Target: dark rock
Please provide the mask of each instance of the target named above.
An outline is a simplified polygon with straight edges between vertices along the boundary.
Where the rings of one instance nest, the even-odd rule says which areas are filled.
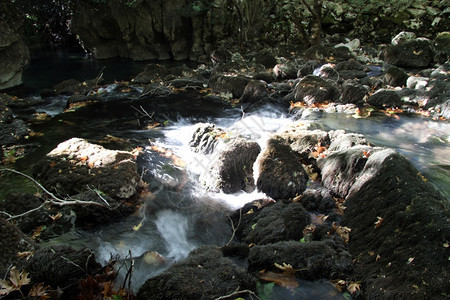
[[[308,105],[313,105],[316,103],[330,102],[334,102],[339,96],[339,91],[332,84],[325,80],[321,78],[316,76],[309,75],[300,80],[300,82],[296,85],[294,93],[295,101],[302,101]]]
[[[297,73],[298,71],[294,64],[290,63],[281,63],[274,66],[273,71],[274,76],[278,79],[296,79],[297,77]]]
[[[342,93],[340,98],[340,102],[346,104],[351,103],[356,105],[360,105],[364,104],[364,99],[367,94],[368,96],[368,91],[366,87],[360,84],[353,80],[347,80],[343,83],[342,88]]]
[[[209,154],[213,152],[218,142],[218,137],[226,133],[224,130],[215,126],[215,124],[207,123],[199,123],[188,145],[193,148],[195,152],[200,152],[205,154]]]
[[[319,67],[319,63],[318,62],[314,60],[310,60],[300,67],[299,72],[298,70],[297,77],[300,78],[308,75],[312,75],[315,69]]]
[[[57,94],[67,95],[82,94],[86,94],[91,90],[93,86],[93,82],[89,83],[83,83],[78,81],[74,79],[69,79],[64,81],[63,81],[54,86],[53,88]]]
[[[401,107],[402,103],[400,96],[394,91],[390,90],[380,89],[375,93],[370,96],[367,100],[368,104],[380,109]]]
[[[330,58],[333,54],[333,49],[330,47],[328,47],[320,45],[315,45],[305,50],[304,55],[304,59],[310,61],[323,61],[328,58]]]
[[[429,66],[433,58],[433,54],[430,45],[429,41],[416,39],[412,41],[407,42],[396,45],[391,45],[387,47],[384,51],[384,61],[388,64],[394,65],[398,67],[413,68],[421,68]]]
[[[340,79],[362,79],[366,77],[367,77],[367,73],[365,71],[351,70],[343,70],[338,72]]]
[[[335,69],[335,70],[340,71],[346,70],[365,71],[365,67],[360,63],[354,59],[353,58],[346,61],[340,62],[336,64]]]
[[[212,76],[209,80],[209,85],[211,88],[212,92],[217,93],[231,93],[234,98],[239,98],[243,95],[245,88],[252,79],[239,75],[221,75],[217,74]]]
[[[367,161],[367,157],[363,154],[369,152],[373,153],[374,149],[368,146],[356,146],[329,154],[326,157],[317,159],[317,163],[320,168],[322,176],[322,184],[336,195],[342,198],[347,196],[355,181],[361,174]]]
[[[307,189],[300,198],[296,201],[301,204],[309,211],[315,211],[321,213],[328,213],[332,211],[336,206],[335,202],[331,194],[330,190],[323,188],[319,188],[317,189]]]
[[[139,84],[148,84],[153,81],[158,79],[160,80],[169,74],[169,72],[165,66],[160,64],[152,63],[150,64],[146,65],[144,71],[135,76],[132,80],[132,83]]]
[[[0,126],[4,124],[11,123],[13,120],[13,114],[11,110],[6,106],[3,100],[3,97],[9,97],[5,94],[2,94],[0,100]]]
[[[296,277],[303,279],[312,280],[324,278],[333,279],[344,278],[350,274],[353,269],[352,258],[345,248],[341,243],[330,239],[323,241],[315,241],[303,243],[296,241],[279,242],[267,245],[258,245],[250,248],[249,261],[249,270],[257,272],[261,270],[274,271],[278,271],[275,264],[283,265],[283,263],[292,265],[293,269],[301,270],[295,273]]]
[[[18,227],[11,223],[0,217],[0,250],[2,254],[0,257],[0,274],[1,278],[6,278],[6,273],[9,269],[10,266],[16,266],[20,260],[25,260],[25,258],[19,258],[17,254],[20,252],[34,251],[38,247],[35,242],[25,235]]]
[[[10,145],[14,145],[23,140],[29,134],[30,130],[27,125],[23,120],[19,119],[14,119],[12,122],[0,124],[0,144],[4,146]]]
[[[246,86],[244,90],[243,94],[240,99],[240,102],[255,102],[267,96],[267,90],[266,83],[261,81],[251,80]]]
[[[274,79],[273,73],[265,72],[258,72],[260,73],[256,73],[253,77],[254,80],[261,80],[267,83],[271,83],[275,80]]]
[[[250,191],[254,189],[253,169],[253,165],[261,149],[257,142],[246,141],[242,139],[237,139],[230,144],[232,145],[227,145],[227,149],[222,152],[217,159],[217,163],[213,165],[210,171],[202,180],[206,183],[206,187],[211,190],[222,191],[225,193],[235,193],[243,190]]]
[[[349,48],[344,46],[339,46],[341,47],[336,47],[332,49],[332,53],[336,61],[346,61],[353,58],[353,54],[351,53]]]
[[[201,246],[190,253],[188,257],[183,261],[172,265],[168,270],[161,274],[148,280],[140,289],[137,295],[137,299],[213,299],[230,294],[238,290],[255,290],[256,279],[247,273],[243,268],[239,268],[231,259],[224,257],[220,249],[214,246]]]
[[[363,282],[365,296],[369,299],[394,298],[406,298],[429,299],[448,292],[447,284],[449,276],[448,263],[448,250],[445,246],[449,239],[449,203],[412,165],[409,161],[394,151],[386,149],[374,152],[368,158],[363,168],[350,189],[345,204],[346,208],[342,224],[352,229],[349,246],[352,255],[357,258],[355,277]],[[341,155],[341,165],[351,163]],[[373,251],[379,258],[372,257],[367,251]],[[420,289],[410,289],[417,285]],[[334,175],[341,176],[346,173],[342,173]]]
[[[256,54],[254,59],[255,63],[261,64],[264,65],[265,68],[272,68],[278,63],[276,58],[271,52],[267,50],[264,50]]]
[[[41,98],[45,98],[56,97],[58,94],[54,89],[46,88],[42,90],[41,89],[40,94]]]
[[[402,87],[406,85],[406,80],[407,82],[408,76],[407,74],[403,69],[392,66],[386,70],[384,77],[384,83],[388,85],[394,87],[398,87],[396,86]]]
[[[15,4],[9,1],[2,1],[0,5],[0,90],[19,85],[22,83],[22,72],[30,62],[30,53],[24,37],[21,32],[24,18],[22,17]]]
[[[168,81],[169,85],[175,88],[180,88],[199,89],[203,89],[207,84],[205,81],[192,78],[178,78],[180,79],[176,79]]]
[[[125,203],[125,200],[133,202],[133,197],[137,195],[140,184],[140,180],[133,154],[123,151],[108,150],[98,145],[91,144],[82,139],[74,138],[60,144],[44,158],[35,164],[33,171],[34,178],[49,190],[59,194],[70,196],[75,199],[91,201],[95,204],[84,207],[80,206],[76,209],[80,214],[80,218],[76,220],[78,224],[86,225],[105,222],[105,218],[116,222],[117,216],[128,215],[133,211],[133,207]],[[87,212],[91,214],[90,219]]]
[[[67,104],[70,105],[70,104],[83,102],[87,100],[87,96],[85,95],[74,95],[70,96],[67,100]]]
[[[306,188],[308,177],[298,156],[282,138],[273,138],[268,141],[266,149],[262,151],[258,157],[258,172],[257,185],[258,189],[275,199],[285,199],[292,198],[302,193]]]
[[[249,206],[244,207],[243,211],[236,211],[232,216],[233,222],[240,222],[240,227],[236,232],[237,237],[244,242],[248,244],[253,243],[259,245],[267,244],[282,241],[294,240],[299,241],[303,236],[303,230],[310,222],[310,217],[301,203],[286,203],[282,201],[277,201],[266,206],[261,209],[257,209],[258,201]]]
[[[448,32],[442,32],[436,35],[436,37],[434,40],[434,48],[435,52],[434,57],[434,62],[441,64],[443,64],[447,61],[449,60],[450,54],[450,32],[446,31]]]
[[[9,195],[4,201],[0,202],[0,211],[4,211],[12,215],[18,215],[30,211],[39,207],[42,205],[43,201],[36,197],[30,194],[15,193]],[[17,225],[20,230],[26,234],[31,235],[36,228],[41,225],[45,225],[51,221],[49,216],[50,212],[47,208],[41,207],[41,208],[14,220],[15,225]]]
[[[211,54],[211,61],[215,64],[222,64],[230,62],[232,58],[232,53],[227,49],[223,47],[219,47],[219,48],[214,50]]]
[[[94,253],[90,249],[75,250],[67,246],[53,246],[37,250],[24,266],[29,273],[33,284],[37,284],[42,282],[46,285],[50,285],[53,289],[61,288],[63,292],[62,297],[66,299],[73,299],[78,293],[79,282],[87,277],[98,273],[102,266],[96,262]]]

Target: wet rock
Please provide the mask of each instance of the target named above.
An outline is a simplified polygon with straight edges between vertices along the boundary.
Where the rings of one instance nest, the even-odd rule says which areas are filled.
[[[168,270],[161,274],[148,280],[140,289],[137,295],[137,299],[214,299],[222,296],[231,294],[237,290],[255,290],[256,279],[247,273],[244,269],[237,266],[231,259],[224,257],[220,249],[214,246],[201,246],[190,253],[188,257],[183,261],[172,265]]]
[[[395,92],[395,91],[383,89],[380,89],[369,97],[367,100],[368,104],[380,109],[401,107],[402,103],[400,96]]]
[[[204,182],[208,190],[222,191],[225,193],[235,193],[243,190],[250,191],[254,189],[253,169],[253,165],[261,149],[257,142],[246,141],[242,139],[239,139],[232,142],[219,156],[208,174],[202,178],[199,179]]]
[[[392,37],[391,43],[392,45],[396,45],[412,41],[416,39],[416,34],[413,32],[409,32],[403,31],[399,33],[393,38]]]
[[[410,76],[407,81],[406,87],[410,89],[425,90],[426,86],[427,86],[430,79],[425,77],[422,77]]]
[[[364,99],[368,93],[368,89],[364,86],[353,80],[347,80],[343,83],[342,88],[342,93],[340,98],[340,102],[346,104],[347,104],[351,103],[356,105],[360,105],[364,104]]]
[[[300,67],[299,72],[298,70],[297,77],[300,78],[308,75],[312,75],[315,69],[319,67],[319,63],[318,62],[314,60],[310,60]]]
[[[207,123],[199,123],[188,145],[193,148],[195,152],[200,152],[205,154],[209,154],[213,152],[219,140],[218,138],[227,133],[223,129],[215,127],[215,124]]]
[[[53,90],[55,90],[57,94],[67,95],[82,94],[87,94],[93,87],[93,82],[88,83],[86,82],[81,82],[77,80],[73,79],[69,79],[56,84],[53,88]]]
[[[146,65],[144,71],[135,76],[132,80],[132,83],[139,84],[148,84],[155,80],[159,79],[160,80],[169,74],[169,73],[167,69],[164,65],[153,63],[150,64]]]
[[[198,89],[202,89],[208,84],[205,81],[192,78],[179,78],[168,81],[169,85],[175,88],[181,88]]]
[[[30,59],[30,55],[28,47],[22,34],[23,19],[17,9],[15,4],[9,1],[3,1],[0,5],[0,90],[19,85],[22,83],[22,73],[29,63]]]
[[[220,47],[212,51],[212,52],[210,56],[213,63],[214,64],[224,64],[230,62],[232,58],[232,54],[229,50],[224,47]]]
[[[433,298],[437,295],[441,295],[447,291],[446,283],[449,277],[448,262],[448,248],[444,247],[448,243],[449,209],[448,202],[412,165],[409,161],[389,148],[372,153],[349,191],[345,204],[346,208],[342,224],[352,229],[349,246],[351,253],[357,259],[355,276],[361,280],[364,287],[365,297],[372,299],[379,298]],[[379,258],[370,255],[367,251],[373,251]],[[420,289],[410,289],[417,285]],[[348,160],[343,164],[350,164]]]
[[[280,63],[282,64],[277,64],[273,69],[273,73],[276,78],[279,79],[296,79],[297,77],[297,73],[298,71],[294,64],[290,63]]]
[[[333,54],[333,49],[330,47],[328,47],[320,45],[314,45],[316,46],[312,46],[306,50],[305,50],[304,54],[304,58],[305,60],[314,61],[322,61],[332,56]]]
[[[295,101],[301,101],[308,105],[312,105],[316,103],[330,102],[334,102],[339,96],[339,91],[332,84],[325,80],[321,78],[316,76],[309,75],[300,80],[300,82],[296,85],[294,93]]]
[[[385,63],[394,65],[398,67],[413,68],[423,68],[429,66],[433,58],[433,54],[430,45],[430,41],[417,39],[396,45],[391,45],[387,47],[384,51],[384,59]]]
[[[239,98],[243,95],[245,88],[252,79],[239,75],[223,75],[217,74],[212,76],[209,80],[209,85],[211,88],[212,92],[217,93],[231,93],[233,98]]]
[[[20,252],[34,251],[38,247],[35,242],[25,235],[18,227],[11,223],[5,220],[2,215],[0,218],[0,250],[2,254],[0,257],[0,274],[1,278],[5,278],[10,266],[17,266],[20,260],[25,260],[25,258],[19,258],[17,254]]]
[[[4,201],[0,202],[0,211],[4,211],[14,216],[30,211],[39,207],[42,205],[43,201],[36,197],[30,194],[16,193],[9,195]],[[37,227],[41,225],[45,225],[51,221],[49,215],[50,211],[42,206],[41,208],[14,220],[15,225],[24,233],[30,235]]]
[[[336,206],[335,202],[331,193],[330,190],[323,188],[319,188],[315,189],[307,189],[298,200],[296,198],[296,202],[300,203],[309,211],[315,211],[321,213],[330,213]]]
[[[338,151],[348,149],[354,146],[361,145],[366,146],[364,145],[370,146],[364,135],[355,133],[347,133],[343,130],[337,130],[328,132],[330,140],[328,151]]]
[[[288,144],[281,138],[273,138],[268,141],[266,149],[261,152],[257,160],[257,169],[256,173],[258,174],[257,183],[258,189],[274,199],[286,199],[294,197],[302,193],[306,188],[308,177],[305,171],[297,153],[292,150]]]
[[[41,89],[40,94],[41,98],[45,98],[56,97],[58,94],[54,89],[46,88],[42,90]]]
[[[10,123],[6,123],[0,124],[0,144],[3,146],[7,146],[14,145],[24,140],[24,138],[28,135],[30,131],[26,124],[23,120],[19,119],[13,119]]]
[[[96,262],[94,252],[88,249],[79,250],[75,250],[68,246],[50,246],[50,247],[38,249],[25,265],[25,269],[29,272],[33,285],[42,282],[46,285],[50,285],[53,289],[61,288],[63,292],[62,297],[66,299],[73,299],[78,293],[79,282],[89,276],[98,273],[102,266]]]
[[[407,74],[403,69],[392,66],[387,69],[383,79],[385,84],[386,84],[393,87],[398,87],[396,86],[402,87],[406,85],[406,80],[407,82],[408,76]]]
[[[4,124],[11,123],[13,119],[13,114],[11,110],[5,104],[3,100],[4,97],[9,97],[5,94],[2,94],[0,100],[0,126]]]
[[[92,216],[90,223],[96,223],[95,215],[100,214],[97,209],[103,209],[104,217],[111,216],[110,221],[116,221],[113,217],[119,214],[129,214],[131,209],[125,200],[133,202],[133,198],[140,188],[140,178],[137,172],[137,166],[134,160],[134,155],[129,152],[123,151],[109,150],[98,145],[92,144],[82,139],[74,138],[60,144],[33,167],[33,177],[49,190],[59,194],[69,196],[75,200],[79,195],[82,200],[88,200],[96,203],[85,210],[91,210]]]
[[[352,262],[352,258],[345,248],[342,243],[330,239],[323,241],[315,241],[303,243],[296,241],[277,242],[277,243],[265,245],[256,245],[250,249],[249,258],[249,270],[256,271],[264,270],[269,271],[279,271],[275,266],[275,264],[283,265],[283,263],[292,265],[293,269],[301,270],[295,273],[296,277],[308,280],[312,280],[324,278],[333,279],[344,278],[350,274],[353,269]]]
[[[299,241],[303,236],[303,230],[310,222],[310,217],[301,203],[286,203],[282,201],[278,201],[274,203],[270,203],[261,209],[257,208],[264,206],[264,199],[261,203],[257,201],[246,206],[240,211],[235,211],[232,216],[233,223],[240,222],[240,228],[237,229],[236,236],[242,241],[248,244],[253,243],[259,245],[274,243],[280,241],[294,240]]]
[[[326,157],[317,159],[317,163],[321,171],[323,185],[341,198],[345,198],[347,196],[355,181],[363,170],[368,158],[363,154],[375,151],[370,146],[356,146],[329,154]]]
[[[251,80],[246,86],[244,90],[243,94],[240,99],[240,102],[244,103],[247,102],[255,102],[267,96],[267,87],[265,82],[258,80]]]

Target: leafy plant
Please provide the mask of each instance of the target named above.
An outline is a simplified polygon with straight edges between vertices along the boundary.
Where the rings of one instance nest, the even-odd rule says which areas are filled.
[[[273,288],[275,284],[274,282],[268,283],[263,283],[259,281],[258,281],[256,285],[257,293],[258,297],[263,300],[268,300],[272,298]]]

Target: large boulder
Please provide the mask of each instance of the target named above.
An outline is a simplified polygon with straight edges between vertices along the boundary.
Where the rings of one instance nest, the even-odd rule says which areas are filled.
[[[384,51],[384,61],[388,64],[394,65],[398,67],[413,68],[423,68],[429,66],[433,59],[433,54],[429,40],[424,40],[419,39],[415,40],[409,41],[406,42],[388,46]]]
[[[168,270],[161,274],[148,280],[139,290],[136,299],[215,299],[222,296],[228,295],[238,290],[254,290],[256,283],[256,279],[245,271],[246,270],[237,266],[233,260],[224,256],[218,247],[212,246],[201,246],[190,253],[188,257],[183,261],[172,265]]]
[[[359,105],[363,105],[364,103],[364,99],[368,93],[368,89],[354,80],[347,80],[343,83],[342,88],[342,93],[340,97],[340,102],[346,104],[353,103],[351,104]]]
[[[0,217],[0,250],[2,254],[0,257],[0,275],[2,279],[6,277],[9,266],[15,266],[22,259],[17,255],[20,253],[31,252],[38,248],[37,244],[23,233],[18,227],[11,223]],[[26,260],[23,257],[22,260]]]
[[[361,280],[365,297],[369,299],[388,298],[409,298],[426,299],[447,293],[446,283],[449,278],[448,267],[448,245],[449,207],[448,202],[412,165],[409,161],[393,150],[378,148],[366,148],[366,146],[357,146],[352,148],[339,150],[324,158],[319,159],[318,163],[322,170],[323,185],[339,196],[345,198],[345,209],[342,225],[351,228],[349,247],[352,254],[356,258],[356,279]]]
[[[314,241],[303,243],[296,241],[286,241],[265,245],[258,245],[250,248],[249,259],[249,270],[258,272],[263,270],[270,271],[279,271],[275,264],[281,265],[286,264],[291,265],[294,270],[299,270],[294,274],[299,278],[309,280],[314,280],[326,278],[329,279],[337,279],[346,278],[353,270],[352,258],[341,241],[337,241],[327,239],[323,241]]]
[[[21,29],[23,24],[22,18],[18,12],[13,2],[9,1],[1,1],[0,6],[0,90],[22,84],[22,72],[26,67],[29,64],[30,56],[29,50],[21,33]]]
[[[60,287],[62,291],[62,297],[66,299],[74,299],[79,291],[79,282],[91,275],[99,273],[101,266],[95,259],[95,254],[89,249],[76,250],[68,246],[53,246],[37,250],[29,260],[24,265],[30,276],[33,284],[43,283],[55,289]]]
[[[261,245],[283,241],[294,240],[299,241],[303,236],[303,230],[310,222],[310,216],[301,203],[290,203],[282,201],[270,202],[266,199],[248,204],[241,209],[233,213],[232,220],[236,225],[238,221],[240,225],[236,232],[236,236],[242,241],[248,244],[254,244]]]
[[[296,86],[294,91],[294,95],[295,101],[301,101],[308,105],[312,105],[325,102],[334,102],[339,96],[339,92],[335,86],[328,81],[317,76],[308,75],[300,80],[300,81]]]
[[[92,202],[92,205],[74,205],[74,211],[78,212],[77,221],[86,224],[104,223],[106,221],[113,221],[133,212],[135,208],[126,201],[132,201],[138,192],[141,183],[134,155],[130,152],[105,149],[101,146],[90,143],[83,139],[73,138],[60,144],[33,167],[33,176],[50,191],[58,194],[67,196],[71,199]]]
[[[231,93],[233,98],[240,98],[244,93],[244,91],[247,85],[251,80],[250,78],[241,75],[215,74],[209,80],[209,85],[211,88],[212,92],[217,93]]]
[[[241,139],[237,139],[230,144],[219,156],[216,162],[212,167],[209,173],[200,179],[205,182],[207,188],[211,190],[222,191],[225,193],[235,193],[243,190],[250,191],[254,188],[253,169],[253,165],[261,149],[258,143]]]
[[[257,161],[257,172],[258,176],[257,181],[257,188],[271,197],[275,199],[285,199],[294,197],[300,195],[306,188],[308,177],[304,169],[298,154],[292,150],[283,138],[276,137],[271,139],[267,143],[267,147],[259,154]]]
[[[401,106],[402,104],[401,98],[397,93],[396,91],[384,89],[380,89],[369,97],[367,100],[367,103],[375,107],[380,109],[391,108],[397,108]]]

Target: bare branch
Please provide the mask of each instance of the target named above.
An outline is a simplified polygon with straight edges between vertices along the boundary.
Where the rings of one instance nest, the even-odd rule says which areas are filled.
[[[227,216],[229,219],[231,223],[232,229],[233,230],[232,235],[230,239],[226,244],[227,247],[230,243],[231,243],[235,236],[235,234],[237,230],[238,229],[241,222],[242,214],[242,207],[239,211],[239,220],[237,226],[235,226],[233,221],[229,215],[227,213]]]
[[[240,291],[236,291],[228,295],[222,296],[214,299],[214,300],[218,300],[227,299],[233,297],[237,295],[244,294],[250,294],[250,297],[253,299],[254,296],[256,299],[260,299],[253,291],[249,290],[242,290]]]

